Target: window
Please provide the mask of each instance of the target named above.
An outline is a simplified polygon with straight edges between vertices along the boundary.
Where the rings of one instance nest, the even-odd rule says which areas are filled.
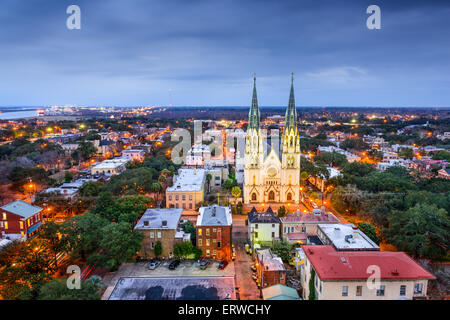
[[[4,228],[7,229],[8,229],[8,222],[5,222],[4,224]]]
[[[169,195],[168,199],[169,197],[169,200],[172,200],[172,195]]]
[[[253,193],[252,196],[252,201],[257,201],[257,198],[256,193]]]
[[[320,287],[319,290],[321,294],[322,292],[322,282],[320,282]]]
[[[255,238],[258,238],[258,232],[255,232]]]
[[[208,248],[206,251],[206,256],[210,257],[208,256],[210,256],[210,251]]]
[[[275,232],[272,232],[272,238],[276,237],[275,236]]]
[[[217,232],[216,228],[213,228],[213,233],[216,233]]]
[[[161,238],[161,232],[157,232],[157,237],[160,238]]]
[[[258,229],[258,224],[255,224],[255,229]]]
[[[217,255],[216,254],[216,250],[214,248],[213,252],[213,256]]]
[[[202,239],[198,239],[198,245],[201,246],[202,246]]]
[[[198,231],[198,236],[202,236],[202,229],[199,228]]]
[[[28,228],[31,224],[30,219],[28,219],[27,222]]]
[[[182,205],[183,210],[184,209],[186,209],[186,204],[184,202]]]
[[[400,288],[400,296],[405,296],[406,294],[406,285],[401,285]]]
[[[287,233],[289,232],[289,228],[288,227],[284,227],[284,232]]]
[[[303,225],[301,229],[303,231],[301,232],[306,232],[306,226]]]
[[[189,203],[189,209],[192,209],[192,203]]]
[[[272,191],[270,191],[269,194],[269,199],[267,200],[271,201],[274,201],[275,199],[275,193]]]
[[[154,238],[154,232],[150,232],[150,238]]]
[[[291,232],[294,232],[294,227],[291,227]]]
[[[175,197],[175,200],[179,200],[179,196],[177,194]]]
[[[210,239],[206,239],[206,246],[210,246]]]
[[[190,194],[189,196],[189,200],[192,200],[192,195]]]
[[[275,224],[272,224],[272,228],[275,228]]]
[[[293,194],[289,193],[287,195],[287,201],[292,201],[292,195]]]
[[[217,241],[217,248],[221,248],[221,241]]]
[[[206,236],[209,236],[210,234],[210,230],[208,227],[206,230]]]
[[[3,213],[3,220],[7,220],[7,216],[6,213]]]
[[[357,286],[356,289],[356,296],[362,296],[362,286]]]
[[[153,242],[150,243],[150,248],[153,250],[155,246],[155,243]]]
[[[384,285],[380,285],[380,286],[377,290],[377,291],[376,295],[379,296],[384,296],[385,291],[385,287]]]
[[[415,283],[414,290],[414,294],[421,294],[423,289],[423,284],[421,283],[417,283],[416,285]]]
[[[182,200],[185,201],[186,200],[186,196],[184,195],[182,195]]]
[[[348,296],[348,286],[343,286],[342,289],[342,296]]]
[[[216,243],[217,240],[215,239],[211,240],[214,242],[212,243]]]
[[[23,229],[24,227],[23,221],[20,221],[20,229]]]

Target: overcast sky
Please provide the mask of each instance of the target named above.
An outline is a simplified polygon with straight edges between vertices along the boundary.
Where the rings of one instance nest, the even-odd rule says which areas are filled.
[[[259,103],[264,106],[285,106],[288,101],[291,71],[295,73],[296,106],[415,106],[450,107],[450,1],[414,0],[357,0],[353,1],[301,0],[59,0],[0,0],[0,106],[75,105],[111,105],[124,106],[147,105],[208,106],[249,105],[251,101],[252,75],[256,71]],[[366,9],[371,3],[381,6],[381,30],[368,30],[366,26]],[[81,30],[67,30],[66,25],[66,9],[71,3],[81,7]]]

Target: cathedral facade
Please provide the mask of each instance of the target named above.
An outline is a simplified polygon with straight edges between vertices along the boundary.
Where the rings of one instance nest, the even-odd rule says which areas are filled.
[[[289,203],[298,204],[300,195],[300,139],[297,124],[297,114],[295,105],[293,81],[293,74],[292,77],[289,101],[285,116],[285,126],[282,135],[279,148],[272,141],[270,148],[267,145],[267,138],[263,133],[260,127],[260,114],[257,97],[256,86],[256,76],[254,82],[252,102],[249,114],[249,121],[248,125],[245,145],[244,168],[244,204],[275,203],[281,203],[285,204]],[[270,149],[267,153],[265,149]]]

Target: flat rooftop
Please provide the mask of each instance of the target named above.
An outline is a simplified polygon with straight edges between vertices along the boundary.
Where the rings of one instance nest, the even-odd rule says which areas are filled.
[[[272,252],[269,248],[264,248],[266,249],[256,249],[258,260],[262,262],[266,269],[266,271],[272,271],[276,270],[281,271],[285,270],[283,263],[281,258],[274,254]]]
[[[235,282],[234,277],[167,277],[155,278],[141,277],[137,278],[129,277],[122,277],[118,281],[108,300],[224,300],[228,298],[235,300]]]
[[[178,171],[179,174],[175,176],[176,179],[172,187],[168,187],[165,191],[185,191],[183,192],[190,191],[201,191],[205,182],[206,178],[206,169],[193,169],[183,168]]]
[[[232,223],[232,217],[230,208],[216,205],[206,207],[201,207],[199,210],[199,214],[197,218],[197,226],[230,226]]]
[[[325,236],[337,250],[372,250],[377,251],[379,250],[379,246],[373,242],[370,238],[352,224],[318,224],[319,231],[318,233],[320,238],[320,232],[322,232]]]

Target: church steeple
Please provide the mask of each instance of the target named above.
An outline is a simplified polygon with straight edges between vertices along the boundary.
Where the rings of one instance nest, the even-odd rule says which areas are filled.
[[[285,131],[286,133],[292,129],[296,130],[297,126],[297,114],[295,105],[294,90],[293,82],[294,80],[294,73],[292,73],[291,76],[291,86],[289,100],[288,106],[286,110],[285,119]]]
[[[249,113],[249,121],[248,128],[256,129],[258,130],[259,129],[260,121],[260,113],[258,105],[257,95],[256,86],[256,72],[254,75],[254,83],[252,101],[251,107]]]

